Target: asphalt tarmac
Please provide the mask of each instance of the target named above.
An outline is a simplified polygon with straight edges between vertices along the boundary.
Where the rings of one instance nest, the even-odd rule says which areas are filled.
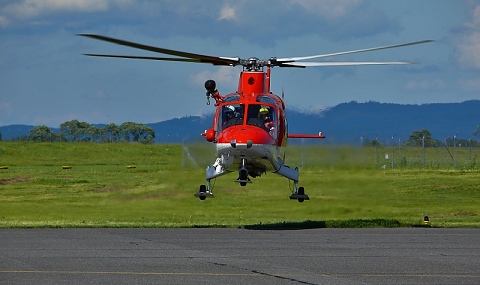
[[[254,284],[480,284],[480,229],[397,228],[393,229],[326,229],[292,230],[198,229],[0,229],[0,284]]]

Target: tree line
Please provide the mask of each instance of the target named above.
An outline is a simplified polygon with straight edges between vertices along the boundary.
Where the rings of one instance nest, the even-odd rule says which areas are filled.
[[[60,126],[60,133],[55,133],[48,127],[44,125],[35,127],[31,130],[28,136],[20,137],[12,140],[23,141],[50,142],[64,141],[65,142],[77,142],[81,141],[88,142],[131,142],[154,143],[155,134],[153,129],[145,125],[132,122],[125,122],[120,125],[112,124],[105,125],[104,127],[93,126],[88,123],[75,120],[63,122]],[[480,142],[473,137],[480,137],[480,124],[472,133],[472,137],[468,139],[456,138],[448,137],[443,141],[432,138],[432,135],[428,129],[417,130],[412,133],[407,140],[403,141],[402,145],[407,146],[434,147],[445,146],[450,147],[454,145],[466,147],[480,147]],[[363,140],[363,146],[380,146],[384,145],[377,138],[372,140],[367,138]],[[0,131],[0,142],[2,139],[2,135]]]
[[[428,129],[418,130],[415,131],[409,136],[410,137],[401,144],[405,146],[430,147],[437,147],[444,146],[451,147],[455,145],[457,146],[470,147],[476,147],[480,146],[480,143],[475,139],[473,139],[474,135],[480,137],[480,124],[476,130],[472,132],[472,137],[469,139],[453,138],[451,137],[447,138],[443,141],[436,139],[432,138],[432,135]],[[368,146],[381,146],[382,144],[376,139],[370,140],[366,138],[363,142],[363,145]]]
[[[62,123],[60,126],[59,133],[55,133],[48,127],[44,125],[33,127],[25,141],[44,142],[129,142],[154,143],[155,134],[153,129],[145,125],[133,122],[126,122],[119,125],[113,124],[109,124],[102,127],[95,126],[85,122],[81,122],[77,120],[73,120]]]

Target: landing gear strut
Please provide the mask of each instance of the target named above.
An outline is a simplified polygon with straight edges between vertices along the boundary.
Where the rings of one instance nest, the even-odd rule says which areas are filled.
[[[214,197],[212,192],[211,181],[213,179],[222,175],[226,174],[230,172],[224,165],[224,161],[228,161],[228,158],[222,156],[221,158],[217,158],[215,162],[212,166],[208,166],[206,169],[206,185],[200,185],[199,191],[193,195],[198,198],[199,196],[200,200],[204,200],[208,197]]]

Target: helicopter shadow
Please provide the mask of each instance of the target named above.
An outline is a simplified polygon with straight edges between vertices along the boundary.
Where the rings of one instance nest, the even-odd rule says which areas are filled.
[[[304,230],[308,229],[331,228],[386,228],[409,227],[417,227],[422,225],[416,224],[412,225],[408,224],[404,224],[397,220],[391,219],[351,219],[349,220],[338,220],[320,221],[316,221],[308,220],[300,222],[289,222],[285,221],[276,223],[262,223],[247,225],[240,227],[249,230]]]

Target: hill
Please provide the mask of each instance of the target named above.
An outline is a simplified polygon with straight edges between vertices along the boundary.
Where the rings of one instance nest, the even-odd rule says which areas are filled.
[[[327,136],[326,142],[333,143],[348,143],[359,144],[362,138],[371,140],[376,138],[383,142],[389,142],[394,134],[395,139],[406,140],[413,131],[427,129],[431,132],[433,138],[443,141],[447,138],[451,138],[456,133],[458,138],[468,139],[472,137],[472,133],[480,123],[480,100],[473,100],[460,103],[442,103],[415,105],[408,105],[372,102],[362,103],[355,102],[343,103],[320,112],[304,112],[288,108],[287,113],[290,133],[316,133],[320,131]],[[177,143],[187,140],[203,139],[199,135],[206,129],[210,128],[213,120],[213,114],[201,116],[191,116],[172,119],[156,123],[145,124],[155,130],[156,143]],[[16,137],[27,136],[34,126],[22,125],[9,125],[0,128],[4,140],[8,140]]]
[[[322,131],[330,142],[345,143],[359,143],[362,136],[366,139],[378,139],[383,142],[391,140],[392,135],[405,141],[414,130],[428,129],[434,138],[443,141],[448,137],[452,138],[456,133],[459,138],[468,139],[472,137],[472,133],[480,123],[480,117],[479,113],[480,103],[479,99],[460,103],[445,103],[414,105],[405,105],[373,102],[363,103],[352,102],[340,104],[317,114],[304,114],[295,111],[289,113],[290,132],[303,132]]]

